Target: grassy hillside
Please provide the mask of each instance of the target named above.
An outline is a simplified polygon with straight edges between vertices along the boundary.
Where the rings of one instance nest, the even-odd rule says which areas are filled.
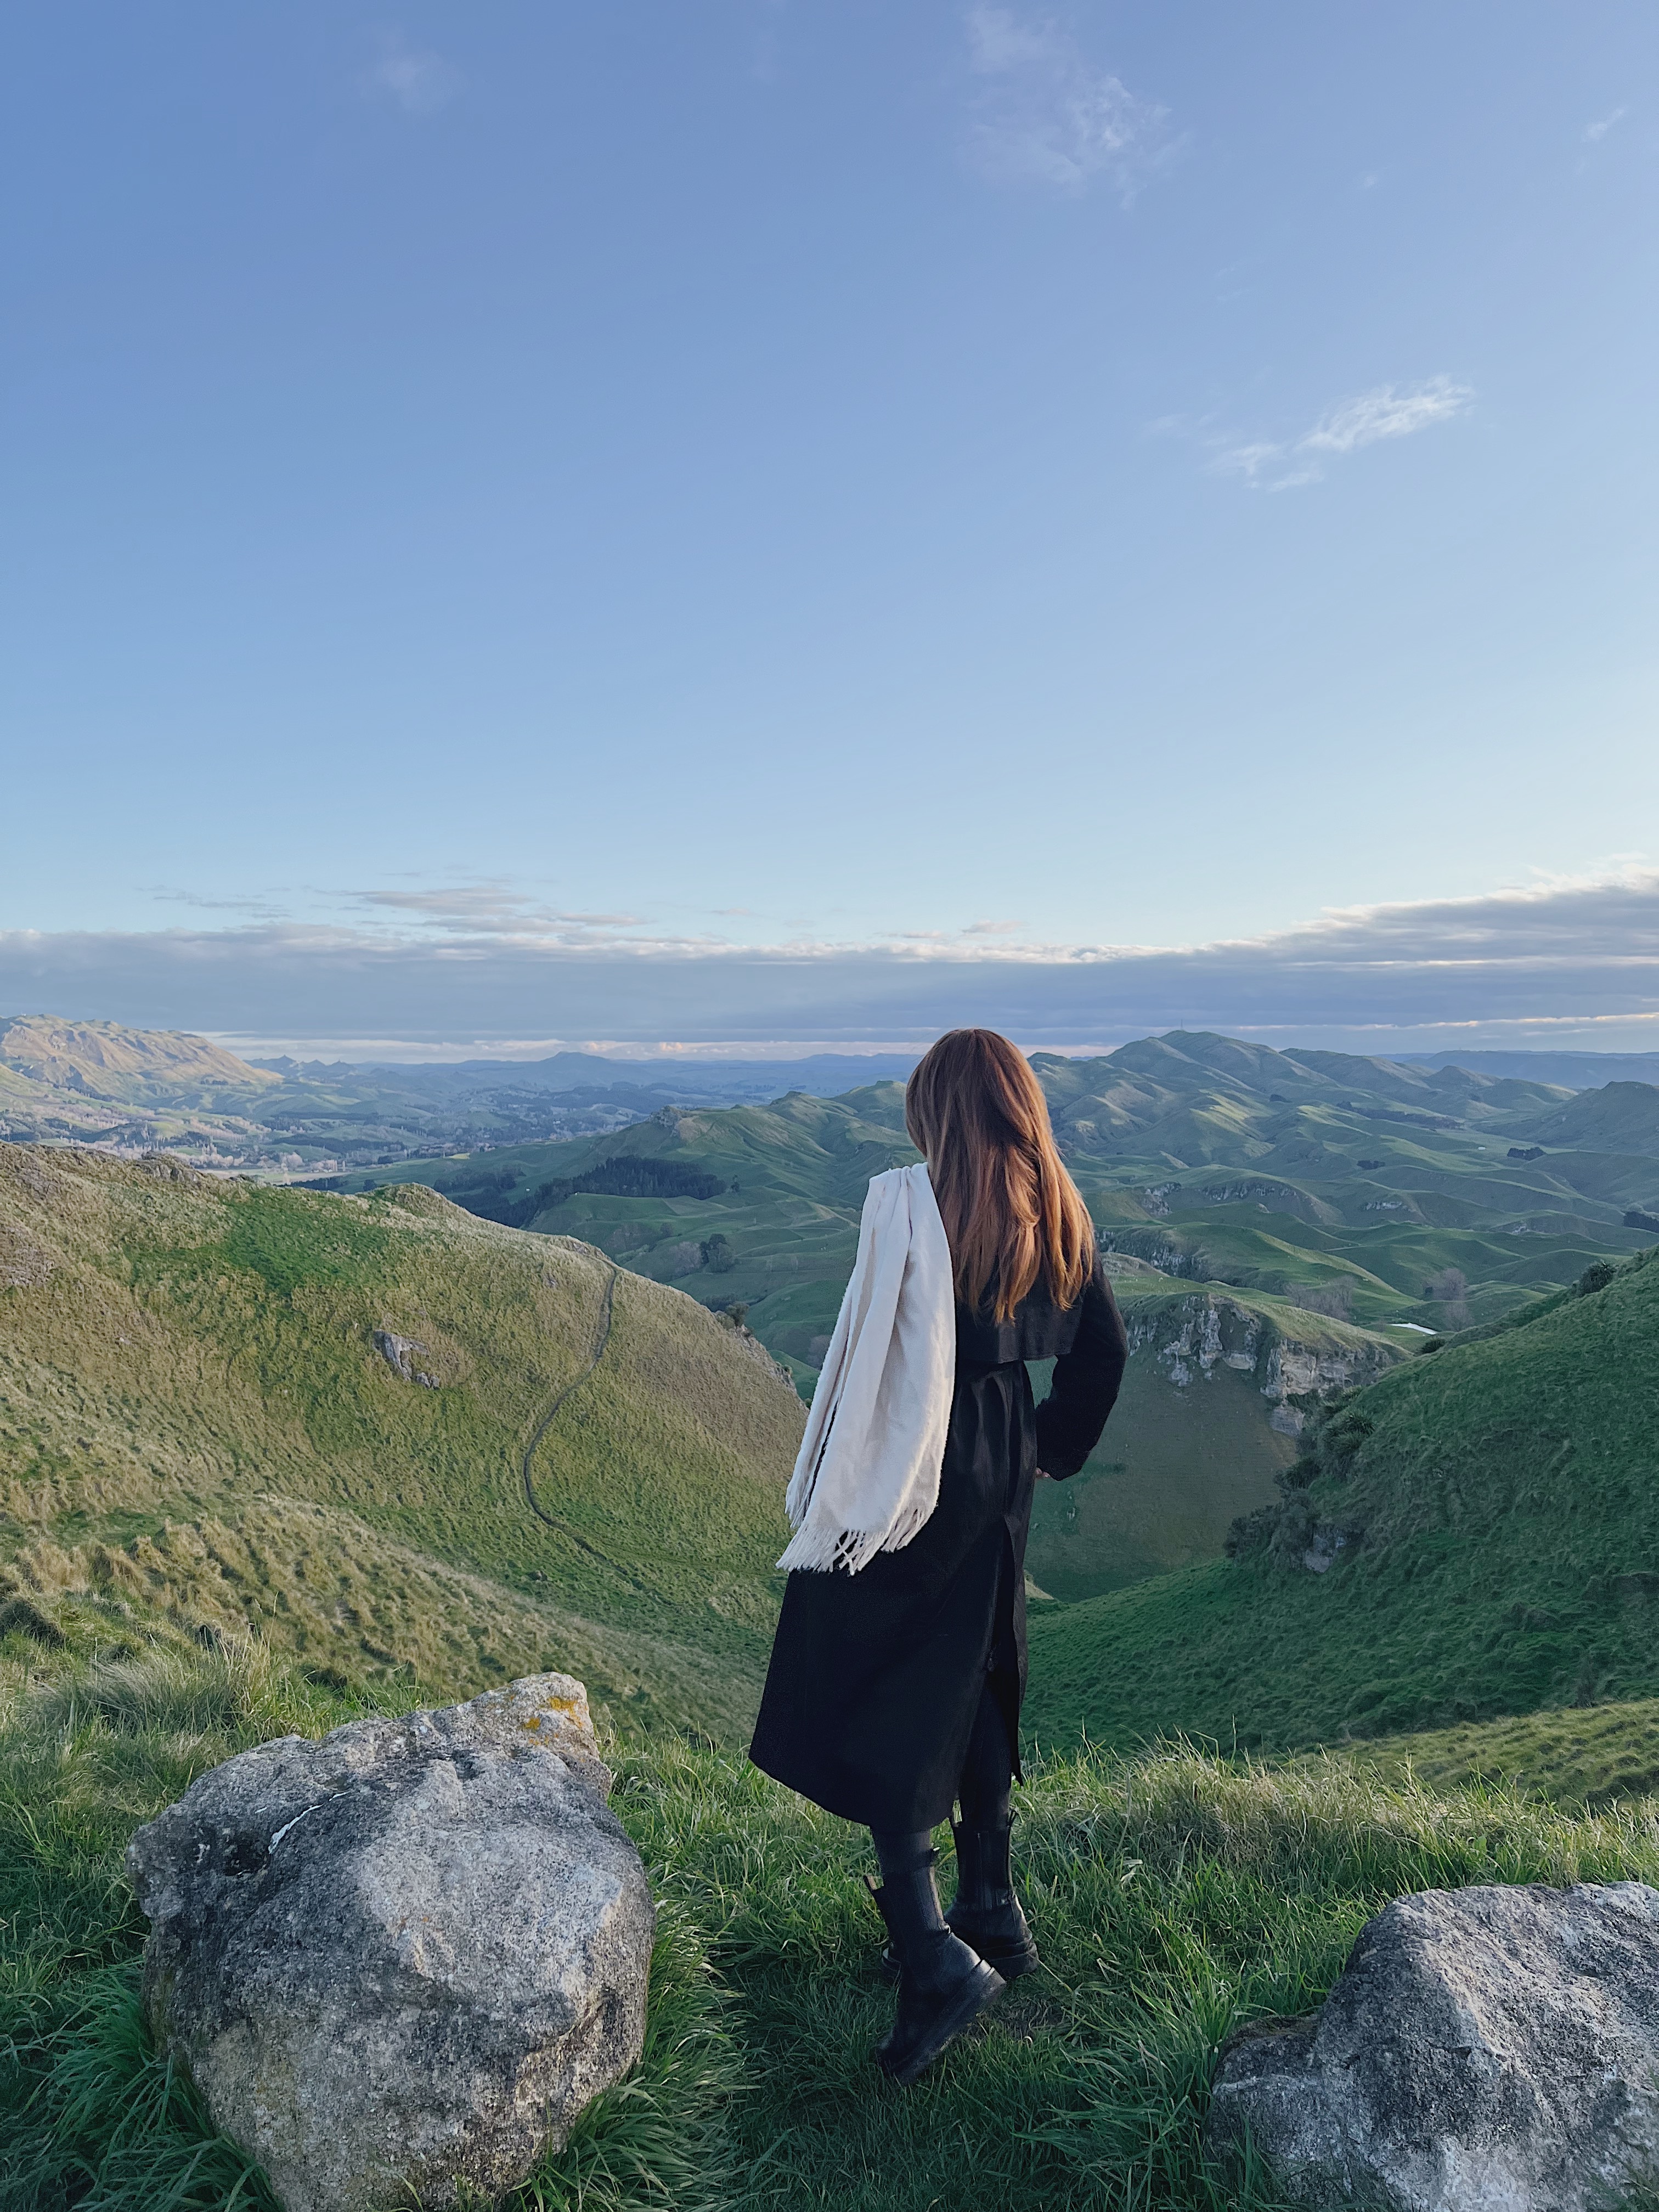
[[[797,1091],[764,1106],[665,1110],[617,1134],[571,1144],[522,1146],[391,1171],[387,1183],[420,1177],[483,1215],[511,1218],[542,1231],[580,1236],[643,1273],[678,1285],[703,1299],[743,1304],[772,1351],[814,1374],[852,1266],[859,1218],[871,1176],[918,1157],[904,1133],[902,1085],[887,1082],[826,1100]],[[567,1189],[603,1164],[619,1161],[705,1170],[708,1186],[702,1195]],[[704,1255],[718,1235],[725,1249]],[[349,1178],[366,1188],[378,1178]]]
[[[868,1843],[739,1764],[674,1738],[623,1747],[615,1808],[641,1850],[662,1904],[645,2056],[634,2078],[599,2100],[509,2212],[921,2212],[969,2202],[983,2212],[1272,2211],[1268,2191],[1206,2171],[1199,2140],[1208,2083],[1223,2039],[1252,2017],[1305,2012],[1330,1988],[1363,1922],[1403,1891],[1477,1881],[1659,1881],[1651,1806],[1589,1817],[1492,1792],[1438,1794],[1336,1759],[1273,1771],[1167,1748],[1124,1760],[1091,1752],[1043,1764],[1019,1795],[1018,1856],[1048,1970],[1022,1984],[914,2090],[884,2084],[871,2061],[893,2005],[878,1975],[878,1927],[861,1881]],[[0,2203],[44,2208],[86,2202],[114,2212],[216,2212],[232,2201],[273,2212],[263,2178],[207,2130],[190,2090],[152,2055],[136,2002],[141,1923],[120,1867],[125,1838],[211,1763],[274,1734],[321,1731],[355,1708],[252,1653],[151,1650],[112,1664],[23,1656],[0,1642]]]
[[[1604,1104],[1636,1084],[1582,1095],[1512,1079],[1327,1054],[1287,1053],[1202,1034],[1173,1033],[1088,1061],[1036,1055],[1060,1142],[1118,1267],[1120,1296],[1147,1316],[1120,1411],[1080,1482],[1038,1503],[1030,1571],[1039,1589],[1073,1602],[1218,1553],[1230,1521],[1266,1502],[1289,1458],[1285,1401],[1263,1395],[1269,1376],[1210,1365],[1193,1389],[1167,1352],[1181,1334],[1176,1294],[1201,1296],[1236,1316],[1266,1316],[1279,1340],[1322,1357],[1346,1326],[1380,1367],[1387,1338],[1403,1353],[1423,1331],[1454,1331],[1538,1305],[1603,1256],[1622,1257],[1653,1243],[1624,1215],[1659,1189],[1631,1112]],[[665,1112],[626,1130],[571,1144],[519,1146],[391,1171],[428,1182],[482,1214],[584,1238],[634,1268],[708,1302],[734,1305],[810,1392],[854,1249],[858,1215],[869,1176],[909,1158],[900,1085],[887,1082],[826,1100],[795,1093],[765,1106]],[[1586,1144],[1629,1138],[1634,1150],[1565,1149],[1534,1134],[1576,1114]],[[1366,1376],[1331,1370],[1301,1386],[1303,1398]]]
[[[1408,1362],[1343,1404],[1289,1477],[1287,1495],[1243,1528],[1235,1556],[1036,1619],[1033,1626],[1030,1727],[1044,1741],[1125,1741],[1177,1730],[1243,1746],[1294,1746],[1655,1694],[1659,1685],[1659,1267],[1644,1258],[1587,1275],[1583,1294],[1562,1296],[1528,1318]]]
[[[109,1641],[157,1613],[205,1639],[248,1626],[325,1680],[491,1679],[556,1664],[582,1674],[612,1712],[736,1733],[757,1698],[776,1601],[781,1492],[802,1423],[799,1401],[757,1346],[690,1299],[622,1271],[586,1246],[485,1224],[417,1188],[367,1200],[216,1182],[162,1160],[125,1164],[91,1153],[0,1146],[0,1590],[63,1626],[80,1617]],[[604,1359],[583,1377],[609,1321]]]
[[[859,1214],[871,1176],[915,1155],[902,1134],[902,1091],[885,1084],[829,1101],[794,1094],[767,1107],[665,1114],[612,1138],[579,1146],[509,1149],[427,1169],[456,1199],[586,1237],[646,1273],[662,1276],[706,1298],[733,1302],[810,1392],[854,1254]],[[1135,1350],[1128,1386],[1106,1438],[1078,1483],[1039,1502],[1031,1574],[1054,1597],[1084,1597],[1218,1552],[1230,1521],[1273,1496],[1273,1475],[1295,1455],[1279,1396],[1268,1397],[1279,1346],[1305,1370],[1295,1388],[1316,1390],[1377,1371],[1398,1354],[1380,1337],[1261,1292],[1216,1292],[1126,1255],[1113,1261]],[[1243,1372],[1192,1343],[1195,1312],[1218,1305],[1227,1317],[1228,1353],[1249,1338]],[[633,1193],[653,1174],[665,1187],[662,1194]],[[629,1189],[573,1188],[601,1181],[629,1185]]]
[[[1427,1788],[1443,1791],[1475,1784],[1497,1784],[1565,1805],[1600,1807],[1659,1796],[1659,1699],[1644,1699],[1587,1707],[1552,1710],[1421,1734],[1378,1739],[1355,1747],[1368,1766],[1394,1778],[1410,1774]]]
[[[1035,1055],[1062,1147],[1109,1243],[1170,1273],[1283,1297],[1375,1328],[1405,1324],[1449,1329],[1515,1310],[1569,1284],[1597,1256],[1632,1253],[1652,1240],[1623,1215],[1659,1200],[1645,1114],[1659,1106],[1659,1091],[1626,1083],[1577,1097],[1547,1085],[1323,1054],[1282,1054],[1218,1037],[1181,1034],[1136,1042],[1096,1061]],[[769,1106],[665,1114],[631,1129],[570,1146],[524,1146],[392,1172],[429,1182],[479,1212],[585,1237],[635,1267],[705,1297],[742,1301],[769,1346],[805,1369],[831,1325],[867,1175],[914,1157],[904,1134],[901,1086],[883,1083],[828,1101],[793,1094]],[[569,1190],[604,1163],[622,1158],[708,1167],[716,1187],[702,1198]]]
[[[1537,1141],[1623,1154],[1659,1155],[1659,1086],[1648,1083],[1615,1080],[1600,1089],[1575,1097],[1538,1126],[1534,1133]]]

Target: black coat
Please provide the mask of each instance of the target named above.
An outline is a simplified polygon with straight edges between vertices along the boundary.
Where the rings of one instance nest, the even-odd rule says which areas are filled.
[[[1039,1285],[1004,1326],[957,1306],[957,1375],[937,1508],[904,1549],[879,1554],[860,1571],[795,1571],[787,1583],[750,1755],[759,1767],[831,1812],[880,1830],[911,1832],[934,1826],[949,1815],[988,1671],[994,1671],[1014,1742],[1026,1671],[1024,1561],[1036,1469],[1065,1479],[1079,1471],[1097,1442],[1117,1395],[1127,1353],[1123,1326],[1099,1260],[1081,1296],[1062,1312]],[[1025,1361],[1056,1359],[1050,1394],[1036,1406]]]

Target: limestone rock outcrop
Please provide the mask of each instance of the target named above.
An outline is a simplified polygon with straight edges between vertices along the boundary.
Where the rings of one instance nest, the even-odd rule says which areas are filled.
[[[582,1684],[547,1674],[449,1709],[354,1721],[319,1741],[288,1736],[213,1768],[131,1843],[127,1865],[151,1927],[144,1961],[144,1997],[159,2045],[183,2060],[216,2125],[261,2162],[287,2212],[372,2212],[410,2200],[453,2205],[464,2187],[491,2198],[520,2183],[588,2101],[632,2067],[641,2047],[655,1906],[640,1857],[605,1802],[611,1778],[599,1756]]]
[[[1595,2212],[1659,2178],[1659,1892],[1637,1882],[1566,1888],[1485,1886],[1399,1899],[1363,1929],[1345,1972],[1316,2016],[1243,2036],[1223,2057],[1206,2123],[1206,2148],[1223,2160],[1251,2142],[1292,2203],[1312,2209],[1364,2205],[1413,2212]]]

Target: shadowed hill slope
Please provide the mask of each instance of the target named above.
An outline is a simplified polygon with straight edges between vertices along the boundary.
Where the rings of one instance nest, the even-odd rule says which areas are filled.
[[[1322,1422],[1279,1504],[1253,1516],[1235,1532],[1234,1556],[1042,1617],[1033,1622],[1030,1727],[1043,1741],[1071,1741],[1080,1729],[1107,1742],[1181,1731],[1249,1746],[1289,1747],[1659,1692],[1659,1267],[1644,1256],[1588,1273],[1582,1294],[1564,1294],[1523,1318],[1412,1361],[1352,1396]]]
[[[218,1183],[165,1162],[117,1163],[98,1154],[0,1147],[0,1570],[18,1603],[88,1611],[118,1638],[123,1619],[160,1613],[206,1638],[245,1624],[313,1669],[349,1680],[405,1672],[430,1683],[485,1680],[556,1665],[581,1674],[616,1715],[738,1730],[757,1697],[775,1607],[782,1491],[802,1423],[799,1400],[758,1346],[688,1297],[623,1272],[575,1241],[529,1237],[476,1219],[419,1188],[368,1200]]]
[[[1647,1083],[1617,1080],[1596,1091],[1579,1094],[1536,1126],[1531,1133],[1538,1142],[1630,1155],[1659,1155],[1659,1086]]]

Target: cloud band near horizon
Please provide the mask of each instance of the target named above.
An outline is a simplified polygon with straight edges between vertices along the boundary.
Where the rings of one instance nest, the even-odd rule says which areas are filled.
[[[1641,869],[1611,878],[1450,900],[1340,910],[1272,936],[1182,947],[1044,946],[994,942],[752,947],[668,940],[556,942],[532,932],[449,927],[417,934],[272,922],[234,928],[131,933],[0,933],[0,1014],[37,1013],[213,1033],[247,1042],[373,1040],[434,1048],[529,1038],[642,1044],[908,1044],[961,1024],[998,1026],[1032,1047],[1097,1043],[1174,1026],[1346,1042],[1370,1035],[1371,1051],[1459,1043],[1651,1045],[1659,1036],[1659,872]]]

